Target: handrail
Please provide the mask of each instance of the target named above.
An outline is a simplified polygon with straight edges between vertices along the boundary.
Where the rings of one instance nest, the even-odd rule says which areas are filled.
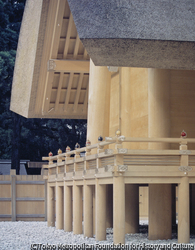
[[[180,138],[154,138],[134,137],[116,136],[114,137],[105,137],[105,141],[104,141],[91,145],[76,149],[56,155],[47,157],[42,157],[42,160],[48,160],[50,161],[57,160],[64,157],[70,157],[70,155],[79,155],[79,153],[84,152],[90,152],[92,148],[93,149],[97,148],[102,148],[107,145],[113,144],[113,143],[117,144],[121,144],[124,142],[139,142],[158,143],[178,143],[183,145],[187,145],[187,143],[195,143],[195,138],[186,138],[181,136]]]
[[[153,138],[135,137],[128,137],[121,136],[117,137],[106,137],[105,140],[107,142],[112,142],[112,143],[117,141],[117,140],[121,142],[141,142],[162,143],[180,143],[184,144],[191,143],[195,143],[195,138],[163,138]]]

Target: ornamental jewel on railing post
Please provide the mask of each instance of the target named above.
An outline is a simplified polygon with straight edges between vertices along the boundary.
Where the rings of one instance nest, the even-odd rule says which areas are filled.
[[[60,148],[58,151],[57,162],[62,162],[62,156],[59,155],[62,154],[62,150]]]
[[[116,134],[116,140],[115,149],[122,148],[122,144],[120,140],[121,133],[120,130],[117,130],[115,134]]]
[[[104,146],[101,146],[100,143],[101,142],[103,141],[103,137],[100,135],[98,138],[99,143],[97,148],[97,152],[98,154],[104,152]]]
[[[86,151],[85,156],[92,154],[91,153],[91,149],[88,149],[86,148]],[[89,145],[91,145],[91,141],[88,139],[86,142],[86,147],[91,146]]]
[[[61,154],[62,154],[62,150],[60,148],[58,151],[58,155]]]
[[[186,138],[187,136],[187,132],[183,130],[181,133],[181,138]]]
[[[101,135],[98,137],[98,141],[101,141],[99,142],[103,141],[103,137]]]
[[[80,148],[80,146],[77,142],[75,145],[75,156],[73,157],[78,158],[80,158],[80,153],[76,151],[76,150]]]
[[[90,146],[91,145],[91,141],[89,140],[86,141],[86,146]]]
[[[77,142],[75,145],[75,149],[81,148],[80,147],[80,146]]]
[[[52,161],[50,157],[54,156],[53,155],[53,153],[51,152],[48,154],[49,158],[49,165],[53,164],[53,159]]]
[[[116,136],[119,137],[121,134],[120,130],[117,130],[116,132]]]
[[[66,148],[66,153],[70,152],[71,149],[68,145]],[[70,155],[66,155],[66,159],[65,157],[66,160],[70,160]]]

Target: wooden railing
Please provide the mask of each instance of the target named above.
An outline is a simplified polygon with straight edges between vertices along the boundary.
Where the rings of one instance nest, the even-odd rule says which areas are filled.
[[[92,145],[62,153],[59,149],[58,154],[54,156],[50,153],[49,157],[44,157],[41,159],[49,161],[49,165],[44,165],[44,167],[49,169],[48,175],[50,176],[62,178],[66,176],[66,178],[78,175],[79,176],[88,174],[88,175],[96,173],[106,172],[115,170],[120,171],[127,171],[129,166],[179,166],[181,171],[190,171],[191,166],[195,165],[195,150],[187,150],[187,143],[195,143],[195,139],[180,137],[182,138],[126,138],[123,136],[116,136],[114,137],[106,137],[105,140],[96,144]],[[144,149],[133,149],[123,148],[123,142],[136,142],[159,143],[178,143],[178,150],[172,149],[160,150]],[[188,156],[187,162],[188,164],[182,167],[182,162],[181,158],[184,154]],[[118,164],[116,161],[116,155],[123,155],[122,163]],[[104,147],[111,144],[115,144],[114,149],[107,148],[105,149]],[[91,154],[91,149],[96,149],[95,154]],[[116,170],[116,164],[121,166],[121,170],[120,170],[118,166]],[[84,157],[80,157],[80,153],[84,153]],[[71,157],[72,154],[75,157]]]

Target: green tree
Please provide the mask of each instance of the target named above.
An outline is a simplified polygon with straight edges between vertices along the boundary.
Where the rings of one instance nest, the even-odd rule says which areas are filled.
[[[1,102],[0,109],[0,127],[1,141],[0,152],[1,158],[5,159],[10,157],[10,153],[12,148],[11,143],[12,145],[12,133],[13,129],[12,124],[12,115],[9,109],[10,103],[10,97],[12,78],[14,65],[15,57],[15,51],[0,51],[0,98]]]
[[[19,33],[20,26],[25,3],[25,0],[11,1],[13,0],[0,0],[0,101],[1,99],[0,117],[1,146],[0,149],[1,158],[9,158],[12,154],[12,168],[16,169],[17,175],[19,172],[20,163],[19,152],[20,134],[18,128],[20,128],[20,118],[17,114],[12,114],[9,110],[11,88],[16,51]]]
[[[46,156],[51,150],[55,155],[60,147],[64,152],[67,145],[73,149],[77,141],[81,146],[85,146],[86,136],[86,120],[60,120],[56,119],[51,120],[47,119],[27,119],[10,111],[9,109],[10,103],[11,89],[16,52],[19,33],[21,22],[25,4],[25,0],[0,0],[0,99],[1,103],[0,108],[0,133],[1,137],[0,150],[0,159],[8,159],[12,158],[12,168],[17,170],[16,171],[19,175],[20,159],[27,159],[33,161],[41,161],[42,156]]]

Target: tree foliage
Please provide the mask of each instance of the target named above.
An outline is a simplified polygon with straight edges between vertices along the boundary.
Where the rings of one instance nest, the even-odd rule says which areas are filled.
[[[22,19],[22,16],[26,0],[0,0],[0,103],[1,101],[0,110],[0,133],[1,137],[0,150],[0,159],[12,159],[13,163],[12,167],[17,168],[17,162],[19,158],[34,161],[41,161],[42,156],[46,156],[51,150],[55,155],[60,147],[64,152],[67,145],[73,149],[77,141],[81,146],[85,146],[86,136],[86,120],[40,119],[27,119],[14,113],[9,110],[10,103],[11,89],[13,74],[19,32]]]

